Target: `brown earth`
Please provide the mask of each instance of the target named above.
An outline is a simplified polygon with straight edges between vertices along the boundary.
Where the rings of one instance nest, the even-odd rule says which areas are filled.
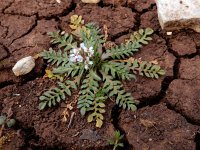
[[[120,130],[125,136],[125,150],[133,149],[140,150],[192,150],[199,149],[200,137],[198,132],[200,124],[199,102],[200,98],[199,91],[200,84],[199,80],[200,60],[200,34],[190,30],[175,31],[171,36],[167,36],[165,32],[161,30],[158,21],[155,2],[154,0],[104,0],[98,4],[84,4],[77,0],[62,0],[60,5],[54,0],[45,1],[17,0],[1,0],[0,4],[0,109],[2,114],[7,112],[11,108],[14,117],[17,121],[16,125],[12,130],[5,129],[3,134],[7,135],[12,132],[15,136],[10,138],[3,146],[4,150],[64,149],[75,150],[88,150],[92,149],[99,150],[113,149],[108,144],[107,140],[113,136],[114,130]],[[46,33],[58,30],[62,30],[69,31],[69,17],[74,14],[82,15],[86,22],[93,22],[99,25],[101,29],[106,25],[108,29],[109,40],[119,44],[129,37],[132,32],[141,28],[152,27],[156,33],[152,36],[153,40],[149,44],[141,48],[139,52],[134,55],[134,57],[160,64],[166,71],[166,75],[158,80],[153,80],[142,77],[138,77],[136,81],[124,82],[127,91],[131,92],[134,98],[140,102],[137,112],[123,111],[119,114],[121,109],[116,108],[112,101],[108,101],[104,124],[101,129],[96,129],[94,124],[88,124],[86,119],[81,117],[79,111],[74,107],[75,116],[69,130],[67,130],[69,119],[65,122],[62,121],[62,113],[67,105],[63,102],[60,107],[39,111],[38,106],[39,103],[38,98],[44,90],[54,86],[53,82],[43,77],[45,68],[47,64],[41,59],[36,59],[36,66],[33,71],[25,76],[19,77],[15,77],[11,69],[18,59],[30,55],[34,56],[43,50],[50,48],[49,39]],[[67,103],[77,100],[75,92],[74,96],[67,99]]]
[[[141,109],[136,112],[127,113],[123,111],[120,116],[119,124],[126,134],[127,139],[132,146],[132,149],[137,150],[139,149],[144,150],[151,150],[149,149],[156,150],[195,150],[195,141],[194,143],[195,134],[197,131],[197,127],[188,123],[185,118],[173,111],[168,109],[165,105],[161,103],[161,104],[150,107],[149,106]]]
[[[66,103],[61,104],[61,107],[52,109],[48,109],[44,111],[40,111],[38,108],[38,98],[44,90],[54,86],[52,82],[39,78],[22,85],[13,85],[2,88],[0,92],[2,101],[2,113],[6,114],[10,108],[12,109],[13,117],[18,121],[18,125],[22,131],[31,130],[37,135],[27,143],[31,148],[42,148],[46,147],[53,148],[59,148],[59,147],[67,149],[90,149],[94,148],[100,150],[104,150],[109,148],[107,140],[114,134],[114,130],[113,126],[111,122],[111,112],[113,103],[108,103],[105,118],[105,123],[103,128],[97,130],[94,124],[88,124],[86,119],[83,119],[80,114],[76,107],[72,105],[74,109],[68,113],[74,112],[75,116],[71,125],[69,129],[68,128],[69,119],[65,122],[62,121],[63,116],[62,115],[63,111],[66,110]],[[75,96],[72,97],[67,100],[67,104],[77,100],[76,94],[74,93]]]

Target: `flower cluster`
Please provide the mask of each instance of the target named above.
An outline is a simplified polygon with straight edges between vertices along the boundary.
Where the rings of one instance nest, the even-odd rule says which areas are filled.
[[[91,47],[87,48],[84,43],[81,43],[79,48],[75,48],[71,50],[70,55],[69,61],[70,60],[72,62],[83,62],[85,66],[86,71],[87,70],[89,69],[89,65],[92,65],[93,63],[93,61],[91,61],[91,57],[95,54],[94,53],[93,47]]]

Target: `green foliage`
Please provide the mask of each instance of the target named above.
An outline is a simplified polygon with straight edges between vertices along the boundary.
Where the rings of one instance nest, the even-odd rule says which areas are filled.
[[[137,74],[138,75],[154,78],[158,78],[165,74],[164,70],[158,65],[153,64],[149,62],[139,60],[132,58],[133,54],[138,51],[143,44],[147,44],[152,39],[149,37],[153,32],[153,30],[149,28],[145,29],[141,29],[137,32],[134,32],[126,42],[108,49],[103,46],[106,40],[102,34],[101,36],[99,27],[92,23],[84,24],[84,21],[81,16],[73,15],[71,18],[70,23],[71,33],[55,32],[49,34],[52,39],[51,41],[54,46],[58,45],[58,52],[50,48],[49,51],[45,51],[40,55],[50,63],[51,63],[53,70],[47,70],[46,76],[57,81],[57,86],[50,88],[50,90],[44,92],[40,97],[40,102],[39,107],[41,110],[45,108],[54,106],[61,102],[66,100],[66,95],[71,96],[73,90],[79,89],[79,96],[77,104],[77,108],[80,109],[81,116],[88,115],[87,122],[96,122],[96,127],[101,127],[103,123],[106,106],[105,104],[108,99],[115,99],[117,104],[122,108],[134,111],[136,110],[135,102],[131,94],[131,93],[126,92],[120,80],[128,80],[135,79]],[[117,141],[121,140],[120,133],[116,132],[116,137]],[[114,143],[118,146],[122,145],[117,145],[116,140]]]
[[[101,59],[102,57],[102,61],[103,60],[107,59],[111,57],[113,59],[124,59],[128,57],[129,57],[135,53],[133,52],[137,52],[138,50],[138,48],[142,47],[138,44],[134,43],[129,43],[125,44],[123,43],[119,46],[114,47],[109,50],[106,50],[106,53],[103,53]]]
[[[165,71],[162,69],[161,68],[159,65],[155,65],[151,63],[149,63],[146,61],[141,61],[137,59],[129,59],[127,65],[128,68],[132,70],[134,74],[138,74],[137,73],[142,76],[145,76],[150,78],[154,78],[158,79],[160,75],[161,76],[165,74]]]
[[[71,81],[68,80],[63,83],[62,82],[58,82],[59,88],[57,87],[43,93],[43,95],[39,97],[40,101],[39,108],[41,110],[45,108],[46,106],[51,107],[56,105],[56,103],[60,103],[62,101],[60,100],[65,100],[66,96],[64,95],[66,94],[70,96],[71,96],[71,89],[77,89],[77,88],[76,84],[72,81]]]
[[[91,111],[93,113],[89,114],[88,118],[88,122],[93,122],[91,121],[96,120],[96,127],[101,127],[103,124],[103,118],[104,120],[103,113],[107,112],[105,110],[105,106],[104,102],[106,101],[107,97],[106,95],[105,97],[105,93],[101,90],[99,90],[96,94],[93,102],[91,107],[87,109],[89,110],[87,111]]]
[[[54,68],[52,72],[52,73],[61,75],[64,74],[65,74],[66,77],[70,76],[73,77],[77,74],[82,74],[82,73],[84,69],[83,64],[79,63],[80,64],[69,63],[63,66],[59,66],[58,68]]]
[[[78,107],[80,109],[81,115],[85,115],[86,111],[88,111],[88,107],[89,109],[91,105],[92,105],[95,98],[95,94],[98,92],[99,84],[98,82],[102,80],[101,79],[96,73],[97,72],[91,71],[90,72],[86,77],[87,78],[83,80],[80,92],[79,93]]]
[[[110,145],[113,145],[113,150],[115,150],[119,147],[124,147],[124,144],[121,142],[124,136],[122,135],[121,135],[120,131],[115,131],[113,139],[112,139],[108,141]]]
[[[129,80],[135,78],[135,75],[131,74],[129,70],[129,66],[128,68],[125,64],[124,66],[124,63],[115,62],[109,61],[111,62],[107,62],[103,64],[102,63],[102,68],[101,68],[103,72],[106,72],[104,73],[108,74],[110,73],[114,79],[115,77],[116,79],[116,76],[121,79],[124,80]]]
[[[10,128],[14,126],[16,122],[15,119],[10,118],[12,119],[5,117],[7,116],[2,115],[1,117],[0,115],[0,125],[2,126],[6,124],[8,128]]]
[[[51,43],[53,44],[57,44],[59,48],[64,48],[65,51],[69,50],[73,48],[76,48],[77,46],[77,42],[73,42],[73,36],[68,34],[68,33],[66,34],[59,31],[55,32],[51,32],[47,34],[52,38]]]
[[[127,93],[123,88],[123,86],[120,81],[116,80],[114,80],[112,76],[106,75],[106,74],[102,72],[104,84],[103,87],[103,91],[108,94],[109,97],[115,96],[116,98],[116,102],[119,106],[125,108],[123,109],[128,109],[134,111],[136,110],[135,101],[134,103],[133,98],[130,93]]]
[[[61,65],[63,66],[67,64],[68,62],[68,60],[66,59],[68,56],[68,55],[65,51],[63,54],[61,50],[57,51],[59,52],[54,51],[51,47],[49,50],[50,51],[43,51],[41,54],[41,55],[43,58],[48,60],[48,63],[52,63],[50,64],[52,65],[56,64],[57,66]]]
[[[151,36],[150,38],[149,35],[153,34],[153,30],[151,28],[147,28],[145,29],[140,29],[137,33],[137,31],[135,32],[131,35],[129,40],[127,40],[127,44],[128,43],[132,42],[130,43],[136,43],[137,46],[139,44],[141,47],[141,44],[145,44],[145,45],[149,43],[147,42],[152,40]]]
[[[148,44],[148,41],[152,40],[152,38],[148,36],[151,35],[153,32],[153,30],[149,28],[146,29],[141,29],[137,32],[134,32],[131,36],[129,40],[128,39],[126,43],[123,43],[119,46],[114,47],[109,50],[106,50],[106,53],[103,54],[102,57],[103,60],[108,58],[111,57],[114,59],[124,59],[131,56],[132,55],[136,52],[138,51],[138,50],[142,45],[143,44]]]

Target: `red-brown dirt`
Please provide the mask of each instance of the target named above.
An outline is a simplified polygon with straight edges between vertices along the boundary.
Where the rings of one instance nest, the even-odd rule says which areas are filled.
[[[155,0],[103,0],[98,4],[84,4],[78,0],[61,0],[61,4],[57,3],[56,0],[37,0],[33,1],[29,0],[0,0],[0,108],[1,114],[7,113],[11,108],[13,115],[17,122],[13,129],[5,129],[3,134],[8,136],[11,132],[14,136],[9,139],[3,146],[2,150],[40,150],[44,149],[48,150],[52,149],[75,150],[91,150],[89,149],[101,150],[112,149],[107,142],[113,135],[115,130],[120,130],[125,136],[125,150],[198,150],[200,141],[199,133],[200,121],[200,93],[199,95],[200,87],[200,55],[200,34],[190,30],[175,31],[172,35],[167,36],[165,31],[161,30],[158,20]],[[127,91],[131,92],[134,97],[139,103],[137,112],[123,111],[115,106],[114,102],[108,100],[104,124],[101,129],[97,129],[94,124],[88,124],[86,118],[82,118],[79,112],[74,105],[73,112],[76,114],[68,131],[69,118],[66,123],[62,121],[62,114],[66,106],[64,103],[54,108],[41,111],[38,108],[39,101],[38,98],[42,92],[54,86],[54,83],[43,77],[47,64],[41,59],[36,59],[36,67],[27,75],[19,77],[14,76],[11,69],[18,59],[31,55],[34,56],[45,49],[50,47],[48,33],[57,30],[62,30],[69,31],[69,17],[74,14],[82,15],[86,22],[95,22],[101,29],[106,25],[108,29],[108,39],[117,44],[119,44],[129,37],[132,32],[141,28],[152,27],[155,32],[152,37],[154,39],[147,45],[142,47],[133,57],[138,58],[160,64],[166,70],[166,75],[158,80],[153,80],[143,77],[139,77],[135,80],[124,82]],[[77,93],[73,93],[73,96],[67,99],[68,104],[77,99]]]

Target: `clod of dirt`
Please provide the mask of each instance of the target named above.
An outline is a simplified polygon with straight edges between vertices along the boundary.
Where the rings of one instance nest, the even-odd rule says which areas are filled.
[[[200,33],[195,32],[191,30],[189,31],[188,32],[191,38],[193,38],[194,41],[196,45],[196,47],[199,47],[200,49]]]
[[[195,150],[195,144],[194,140],[196,131],[197,131],[197,127],[190,124],[180,115],[170,110],[163,104],[158,104],[160,105],[155,105],[151,107],[146,107],[139,110],[135,112],[129,112],[123,111],[120,116],[119,126],[120,126],[126,134],[126,137],[132,147],[132,149],[157,150]]]
[[[125,6],[126,4],[126,0],[103,0],[103,4],[106,5],[120,6]]]
[[[18,133],[12,130],[7,130],[5,135],[3,135],[0,139],[0,149],[3,150],[19,150],[24,149],[22,148],[26,145],[25,144],[24,138],[22,134],[18,134]]]
[[[75,7],[77,8],[71,13],[67,16],[61,18],[62,22],[61,26],[62,26],[63,29],[68,29],[69,18],[74,14],[81,15],[84,19],[86,23],[93,22],[100,26],[103,29],[103,26],[106,25],[108,30],[109,39],[112,37],[117,37],[124,33],[129,32],[130,29],[134,27],[135,20],[136,14],[131,11],[131,9],[123,7],[119,7],[112,9],[109,8],[111,7],[104,7],[102,8],[98,6],[86,5],[84,6]],[[103,34],[103,30],[102,31]]]
[[[22,0],[17,0],[12,3],[12,5],[5,10],[5,13],[14,14],[18,14],[27,16],[31,16],[35,14],[38,14],[39,17],[48,17],[60,15],[67,12],[71,6],[72,0],[62,0],[62,3],[60,4],[55,1],[57,0],[36,0],[32,1]],[[7,0],[2,0],[4,4]]]
[[[17,60],[22,58],[26,55],[30,55],[33,56],[39,53],[45,49],[48,49],[50,46],[50,39],[47,34],[49,32],[53,32],[58,30],[58,23],[54,20],[45,20],[43,19],[37,22],[37,26],[28,34],[16,40],[9,46],[9,50],[12,55],[16,61]]]
[[[85,129],[82,131],[81,132],[82,135],[78,138],[85,140],[87,140],[94,141],[94,142],[102,138],[96,133],[98,132],[89,129]]]
[[[4,15],[0,14],[0,43],[2,43],[6,46],[10,45],[15,39],[19,38],[31,30],[34,26],[36,21],[36,17],[34,16],[29,17],[14,15]]]
[[[189,55],[195,53],[196,53],[197,49],[196,51],[196,46],[194,40],[185,33],[184,32],[180,32],[182,33],[178,33],[176,36],[175,34],[171,40],[170,38],[170,41],[171,49],[180,56]]]
[[[154,31],[161,30],[158,20],[157,11],[155,8],[152,10],[142,14],[140,18],[141,19],[140,22],[141,26],[140,24],[140,28],[145,28],[149,27],[153,29]]]
[[[8,53],[5,48],[1,45],[0,46],[0,61],[4,59],[4,58],[8,56]],[[1,71],[1,66],[0,69]]]
[[[155,0],[127,0],[127,4],[129,8],[130,7],[138,11],[139,12],[141,12],[148,9],[153,5],[155,4]]]
[[[104,123],[102,128],[98,129],[95,128],[95,123],[88,123],[86,118],[81,117],[79,110],[78,110],[75,105],[73,110],[75,113],[71,126],[67,128],[69,121],[65,122],[62,121],[62,113],[65,109],[64,105],[60,106],[42,111],[38,109],[39,102],[38,98],[44,90],[54,86],[54,83],[47,80],[41,79],[37,79],[21,86],[14,85],[10,86],[0,89],[0,96],[4,99],[3,104],[3,108],[2,112],[7,112],[8,108],[12,108],[15,118],[18,122],[18,125],[22,128],[33,128],[35,131],[35,135],[38,140],[30,139],[29,145],[33,147],[38,145],[46,147],[50,147],[58,145],[63,148],[68,149],[79,149],[83,150],[90,149],[100,150],[104,150],[108,149],[108,144],[107,140],[114,134],[114,128],[111,122],[111,111],[114,103],[110,101],[107,104]],[[98,141],[94,142],[90,140],[80,138],[85,129],[91,129],[98,137]],[[73,92],[73,96],[66,99],[66,103],[69,103],[77,99],[77,95]]]
[[[32,56],[28,56],[28,57],[23,58],[18,61],[17,62],[12,69],[13,73],[17,76],[25,75],[26,74],[30,72],[35,66],[35,60]]]
[[[14,1],[15,0],[1,0],[0,3],[0,12],[2,13],[3,10],[11,5]]]
[[[200,61],[199,56],[197,56],[191,59],[181,59],[180,67],[179,71],[179,75],[181,79],[175,80],[171,83],[167,92],[166,98],[164,100],[168,105],[180,113],[187,117],[188,120],[193,123],[200,124],[200,111],[199,113],[200,107],[200,93],[199,95],[200,87]]]
[[[170,85],[168,91],[167,89],[167,94],[165,99],[163,100],[174,109],[179,112],[185,116],[193,123],[200,124],[200,92],[199,94],[200,88],[200,80],[183,80],[177,79],[179,80],[174,80]]]
[[[181,79],[196,80],[200,80],[200,57],[198,56],[195,57],[191,59],[181,59],[180,69],[179,73],[180,71],[180,77]]]

